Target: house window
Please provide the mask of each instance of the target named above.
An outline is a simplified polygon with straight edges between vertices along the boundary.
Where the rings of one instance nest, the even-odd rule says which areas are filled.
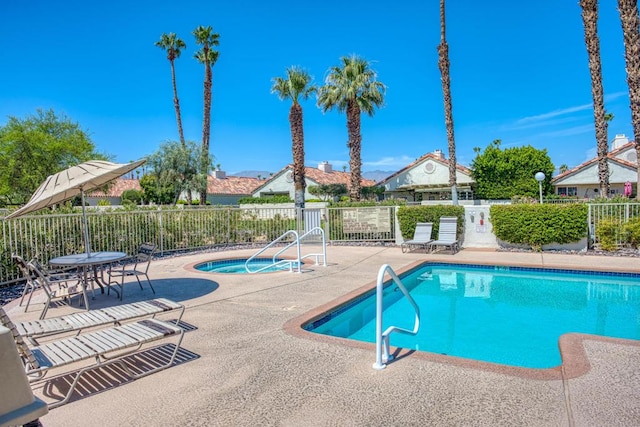
[[[571,196],[577,196],[577,187],[558,187],[557,192],[558,195]]]

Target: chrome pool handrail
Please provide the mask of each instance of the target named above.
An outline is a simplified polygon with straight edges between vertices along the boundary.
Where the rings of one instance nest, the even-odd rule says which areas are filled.
[[[290,271],[293,271],[291,260],[276,260],[276,256],[293,246],[296,245],[297,256],[296,259],[298,272],[301,272],[301,267],[300,244],[298,234],[295,230],[289,230],[261,249],[245,261],[245,268],[248,273],[257,273],[269,268],[285,262],[284,263],[290,262]],[[250,262],[271,247],[282,240],[289,235],[295,236],[294,241],[286,245],[272,257],[272,264],[266,266],[254,271],[252,271],[249,267]]]
[[[380,269],[377,277],[376,298],[376,361],[373,365],[373,369],[384,369],[386,365],[394,357],[390,355],[389,346],[389,334],[396,332],[412,335],[416,335],[419,329],[420,323],[420,311],[418,306],[405,287],[400,279],[388,264],[384,264]],[[384,280],[385,273],[388,273],[391,278],[411,304],[415,311],[415,319],[413,331],[395,326],[390,326],[382,333],[383,315],[383,302]]]

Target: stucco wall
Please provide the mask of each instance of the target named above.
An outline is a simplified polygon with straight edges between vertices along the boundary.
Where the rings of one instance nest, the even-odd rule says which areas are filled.
[[[424,185],[448,185],[448,178],[449,174],[448,167],[432,159],[426,159],[426,160],[392,178],[384,183],[385,191],[393,191],[401,186]],[[472,183],[473,181],[470,177],[458,171],[456,177],[458,185]],[[433,172],[426,172],[429,164],[433,166]]]

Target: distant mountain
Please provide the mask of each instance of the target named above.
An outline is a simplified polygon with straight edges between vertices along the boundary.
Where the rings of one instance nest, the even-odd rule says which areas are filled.
[[[247,171],[242,171],[231,174],[229,174],[230,176],[245,177],[250,177],[257,178],[259,177],[263,179],[271,177],[270,176],[271,172],[267,171],[251,170],[245,170]]]
[[[397,171],[391,171],[373,170],[375,171],[370,171],[362,172],[362,177],[364,178],[373,180],[377,182],[388,177]]]

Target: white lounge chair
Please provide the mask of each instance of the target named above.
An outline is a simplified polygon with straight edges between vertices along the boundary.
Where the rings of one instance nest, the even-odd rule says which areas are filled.
[[[438,235],[437,239],[429,243],[429,250],[432,251],[438,247],[442,247],[450,249],[453,255],[459,250],[459,244],[457,236],[457,217],[441,217],[439,223]]]
[[[54,408],[67,402],[74,391],[80,377],[86,372],[97,367],[117,364],[133,378],[136,379],[167,368],[173,364],[183,339],[184,330],[170,323],[154,319],[146,319],[57,340],[53,340],[42,345],[30,348],[19,333],[15,325],[6,314],[4,309],[0,306],[0,320],[3,326],[11,330],[18,350],[25,364],[25,371],[31,383],[43,379],[50,370],[77,362],[93,359],[96,361],[90,366],[85,365],[80,369],[74,372],[74,376],[67,393],[63,399],[49,404],[49,408]],[[138,350],[144,344],[163,339],[170,336],[177,336],[178,338],[172,355],[167,362],[147,371],[140,373],[133,372],[127,365],[122,357]]]
[[[163,298],[156,299],[91,310],[83,312],[78,312],[52,318],[16,323],[16,329],[21,336],[28,339],[33,345],[38,345],[37,339],[51,335],[69,332],[78,332],[85,329],[113,324],[115,327],[125,321],[144,316],[149,316],[153,318],[158,314],[176,310],[179,310],[178,317],[174,324],[178,326],[185,309],[185,305]]]
[[[428,248],[429,243],[433,241],[431,235],[432,233],[433,223],[429,222],[420,222],[416,224],[413,238],[402,243],[401,248],[403,253],[419,248],[426,249]]]

